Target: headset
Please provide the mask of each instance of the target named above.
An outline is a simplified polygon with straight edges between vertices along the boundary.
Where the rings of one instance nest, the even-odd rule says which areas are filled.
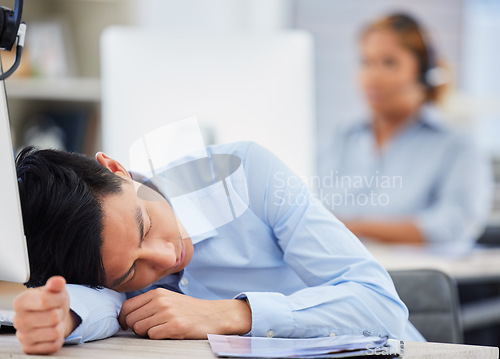
[[[414,18],[406,14],[398,14],[393,17],[392,24],[396,30],[404,30],[410,28],[416,28],[421,37],[425,47],[427,56],[425,60],[421,62],[419,73],[419,80],[426,88],[434,88],[445,84],[449,82],[449,77],[447,72],[443,67],[439,66],[435,50],[431,45],[430,41],[425,32]]]
[[[17,41],[16,50],[16,54],[14,63],[9,70],[4,73],[0,74],[0,81],[4,80],[14,73],[20,65],[24,44],[26,32],[26,24],[21,21],[24,0],[16,0],[14,11],[2,6],[0,8],[0,50],[10,51]]]

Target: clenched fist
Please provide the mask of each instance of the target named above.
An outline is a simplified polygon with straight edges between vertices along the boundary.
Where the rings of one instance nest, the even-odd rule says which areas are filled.
[[[33,289],[29,289],[18,296],[14,301],[14,308],[15,312],[14,323],[16,330],[16,335],[22,346],[23,351],[28,354],[47,354],[54,353],[62,347],[65,337],[69,335],[79,324],[79,317],[70,310],[69,296],[65,285],[66,283],[64,277],[56,276],[48,280],[45,286]]]
[[[208,333],[217,334],[232,334],[241,335],[250,331],[252,321],[251,308],[244,300],[204,300],[173,292],[162,288],[158,288],[125,301],[119,315],[119,321],[123,329],[129,327],[140,336],[147,336],[152,339],[206,339]]]

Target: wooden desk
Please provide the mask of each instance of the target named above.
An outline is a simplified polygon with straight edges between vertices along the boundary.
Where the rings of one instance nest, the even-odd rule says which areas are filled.
[[[109,358],[113,357],[126,359],[155,358],[186,359],[184,358],[211,359],[216,358],[206,340],[165,340],[159,341],[140,338],[129,331],[119,333],[114,337],[103,340],[75,346],[65,346],[53,356],[44,356],[38,358]],[[405,342],[404,359],[499,359],[499,348],[488,347],[432,343]],[[0,335],[0,358],[37,358],[33,356],[25,355],[22,351],[19,343],[14,335]]]
[[[13,303],[14,298],[20,293],[27,289],[22,284],[0,281],[0,309],[12,309]]]

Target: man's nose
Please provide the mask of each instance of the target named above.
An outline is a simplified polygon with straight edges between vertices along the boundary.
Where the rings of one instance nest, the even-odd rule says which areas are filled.
[[[155,270],[163,271],[172,267],[176,264],[177,257],[174,244],[170,242],[167,242],[159,238],[157,239],[151,238],[151,239],[144,241],[142,247],[141,258],[149,263]]]

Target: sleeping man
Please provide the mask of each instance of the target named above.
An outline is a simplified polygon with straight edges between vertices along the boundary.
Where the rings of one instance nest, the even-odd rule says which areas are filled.
[[[202,233],[193,231],[177,212],[171,202],[133,179],[128,171],[118,162],[99,152],[95,160],[78,154],[52,150],[24,149],[17,158],[17,174],[30,260],[31,278],[26,284],[30,288],[16,298],[14,326],[25,353],[53,353],[65,343],[81,343],[111,336],[121,328],[130,328],[138,335],[156,339],[206,338],[208,333],[302,338],[351,334],[414,340],[424,340],[408,320],[408,311],[397,295],[390,277],[352,233],[311,194],[304,183],[273,154],[255,143],[241,142],[206,147],[210,158],[223,154],[237,158],[245,177],[248,202],[246,209],[231,221]],[[214,213],[222,209],[214,207],[210,211]]]

